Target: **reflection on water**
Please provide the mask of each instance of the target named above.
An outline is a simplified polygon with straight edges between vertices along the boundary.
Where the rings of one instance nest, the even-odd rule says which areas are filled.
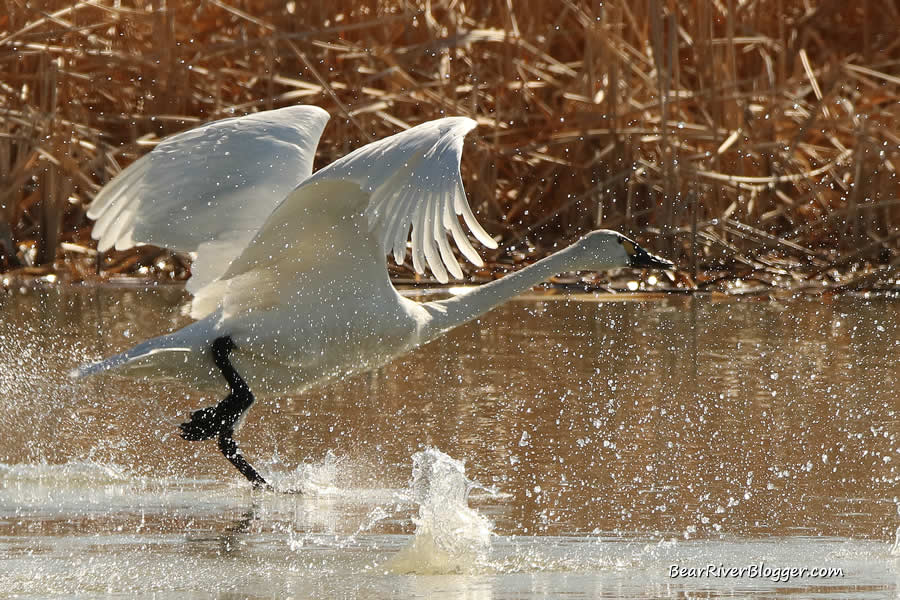
[[[5,401],[0,451],[0,588],[32,595],[181,594],[191,589],[254,597],[461,595],[491,598],[720,595],[853,594],[887,598],[897,593],[900,565],[890,550],[900,522],[900,404],[897,400],[900,302],[846,298],[763,302],[680,298],[604,302],[538,298],[513,302],[374,373],[294,397],[259,399],[239,436],[243,449],[280,489],[302,489],[303,495],[252,494],[212,444],[184,442],[175,429],[190,411],[217,400],[175,383],[102,377],[74,383],[65,376],[70,368],[187,323],[178,310],[183,291],[163,286],[150,291],[80,288],[0,294],[0,395]],[[391,562],[424,540],[422,522],[456,531],[472,525],[470,544],[479,544],[477,521],[452,521],[466,510],[466,500],[426,503],[411,482],[414,456],[429,447],[450,455],[429,484],[446,485],[454,463],[482,487],[472,490],[467,503],[493,524],[488,546],[454,575],[408,577]],[[778,567],[816,565],[844,568],[843,578],[778,582],[761,578],[670,579],[671,564],[744,566],[755,561]]]

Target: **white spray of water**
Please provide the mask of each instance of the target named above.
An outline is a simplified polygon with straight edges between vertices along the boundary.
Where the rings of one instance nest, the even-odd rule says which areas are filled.
[[[285,493],[301,493],[307,495],[320,496],[340,493],[338,482],[346,476],[343,472],[344,462],[329,451],[323,459],[317,462],[308,462],[299,464],[293,471],[279,474],[277,478],[272,482],[278,492]]]
[[[453,573],[470,573],[482,565],[489,550],[492,526],[489,520],[468,506],[467,500],[474,483],[466,477],[463,463],[433,448],[428,448],[413,455],[413,471],[410,492],[412,498],[419,506],[418,517],[413,519],[416,527],[415,533],[409,544],[395,555],[388,564],[389,569],[396,573],[436,574]]]

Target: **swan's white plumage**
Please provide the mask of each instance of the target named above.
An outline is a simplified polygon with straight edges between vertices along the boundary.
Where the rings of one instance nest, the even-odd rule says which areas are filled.
[[[293,393],[325,381],[373,369],[469,320],[548,277],[561,271],[619,267],[631,264],[668,268],[672,264],[653,256],[614,231],[594,231],[568,247],[517,272],[454,298],[418,303],[402,297],[392,285],[385,263],[388,252],[400,263],[410,244],[413,266],[421,274],[427,265],[439,280],[463,275],[447,236],[472,263],[482,264],[457,216],[481,243],[496,248],[494,240],[479,226],[466,201],[459,170],[464,135],[476,125],[472,119],[456,117],[429,122],[361,148],[310,176],[314,150],[328,115],[312,107],[297,107],[222,121],[170,138],[124,171],[101,192],[87,214],[97,220],[94,233],[103,249],[149,242],[195,253],[194,274],[187,288],[195,293],[191,314],[200,319],[177,331],[146,341],[122,353],[73,371],[75,377],[116,369],[134,375],[178,377],[195,385],[221,386],[228,370],[213,361],[214,340],[225,339],[232,348],[227,361],[255,393]]]
[[[390,252],[400,264],[410,244],[414,269],[421,274],[427,266],[442,281],[463,275],[447,236],[476,265],[483,264],[456,215],[481,243],[494,248],[497,244],[477,223],[466,200],[459,169],[464,136],[476,125],[470,118],[454,117],[432,121],[364,146],[310,176],[315,145],[328,118],[325,112],[313,107],[292,107],[213,123],[165,140],[148,155],[127,168],[100,192],[87,214],[94,219],[100,250],[146,242],[194,253],[193,275],[186,288],[194,294],[190,315],[201,320],[174,333],[145,342],[127,352],[77,370],[80,376],[119,367],[133,374],[161,371],[213,384],[221,379],[211,366],[208,348],[215,336],[230,335],[238,346],[232,361],[253,386],[271,390],[296,389],[338,372],[368,368],[424,341],[430,335],[428,310],[400,296],[391,285],[384,260]]]
[[[137,244],[152,244],[195,254],[194,274],[187,286],[188,292],[197,293],[214,282],[246,245],[275,207],[290,191],[311,174],[317,144],[329,117],[327,111],[311,106],[296,106],[217,121],[167,138],[150,153],[126,168],[97,195],[87,214],[96,221],[92,236],[98,240],[98,250],[125,249]],[[198,318],[216,307],[194,305],[191,314]]]

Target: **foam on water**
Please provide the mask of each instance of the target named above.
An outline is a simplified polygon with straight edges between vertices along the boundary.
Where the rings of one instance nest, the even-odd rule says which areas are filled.
[[[463,463],[434,448],[428,448],[413,455],[413,468],[410,495],[418,505],[418,516],[413,518],[415,533],[410,542],[389,561],[388,568],[395,573],[439,574],[448,573],[470,573],[481,569],[491,544],[492,526],[489,520],[468,506],[468,497],[474,483],[466,477]]]

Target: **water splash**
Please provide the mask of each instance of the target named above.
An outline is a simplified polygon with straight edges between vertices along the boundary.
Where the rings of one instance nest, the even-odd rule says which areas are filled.
[[[271,481],[277,492],[286,493],[298,493],[317,496],[340,493],[338,482],[343,479],[345,474],[343,473],[344,461],[339,459],[333,452],[329,451],[320,461],[302,463],[290,472],[276,474],[276,478]]]
[[[452,573],[468,573],[478,570],[490,549],[492,525],[489,520],[468,506],[468,496],[475,484],[466,477],[463,463],[434,448],[428,448],[413,455],[413,469],[410,495],[419,506],[418,517],[413,518],[416,528],[412,541],[389,561],[388,568],[395,573],[437,574]]]

